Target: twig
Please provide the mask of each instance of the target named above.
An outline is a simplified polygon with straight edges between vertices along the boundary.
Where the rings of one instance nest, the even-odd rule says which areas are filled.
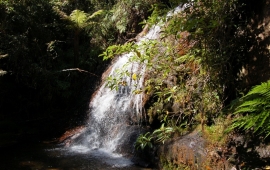
[[[60,70],[64,72],[67,71],[77,71],[87,73],[94,76],[98,77],[100,77],[95,74],[88,72],[88,71],[77,68],[69,68],[71,69],[66,69]]]

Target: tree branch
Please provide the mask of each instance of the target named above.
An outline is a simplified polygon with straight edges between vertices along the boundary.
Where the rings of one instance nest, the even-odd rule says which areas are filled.
[[[88,72],[88,71],[77,68],[71,68],[69,69],[65,69],[61,70],[62,72],[69,71],[77,71],[87,73],[93,76],[100,77],[95,74]]]

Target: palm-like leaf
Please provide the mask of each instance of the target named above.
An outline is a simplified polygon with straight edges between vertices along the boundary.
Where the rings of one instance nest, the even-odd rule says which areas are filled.
[[[233,114],[237,115],[241,114],[239,118],[234,119],[233,123],[230,129],[242,129],[247,131],[251,130],[255,133],[262,134],[264,133],[266,136],[270,135],[270,84],[270,80],[254,87],[244,96],[238,101],[238,105],[234,110]],[[244,116],[242,115],[245,114]]]
[[[74,23],[76,28],[83,28],[85,27],[87,22],[87,18],[88,18],[86,13],[80,10],[76,10],[78,9],[74,10],[73,10],[69,17],[72,22]]]
[[[105,11],[103,10],[99,10],[95,12],[91,15],[88,14],[83,11],[77,9],[72,11],[72,13],[68,16],[67,14],[56,7],[53,7],[54,11],[63,19],[66,20],[71,21],[72,25],[75,26],[76,29],[80,29],[84,28],[88,25],[90,25],[94,23],[89,21],[100,15]]]

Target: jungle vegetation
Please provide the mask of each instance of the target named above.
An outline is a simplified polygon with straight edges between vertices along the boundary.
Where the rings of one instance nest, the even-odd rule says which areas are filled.
[[[221,1],[217,0],[187,1],[181,1],[183,11],[170,17],[166,16],[161,6],[155,5],[152,14],[145,22],[150,25],[164,24],[161,37],[157,40],[146,42],[143,47],[131,43],[120,46],[111,46],[101,55],[105,59],[112,58],[123,52],[134,52],[134,57],[130,60],[147,65],[147,74],[144,89],[137,89],[134,93],[143,93],[149,98],[145,106],[147,118],[144,123],[150,125],[153,129],[152,133],[148,132],[140,135],[136,142],[137,149],[153,148],[155,144],[160,144],[174,137],[180,136],[199,128],[203,135],[207,136],[212,145],[225,145],[228,133],[235,133],[244,134],[250,138],[261,138],[266,139],[269,135],[269,84],[267,76],[257,74],[258,68],[269,71],[268,60],[269,51],[267,47],[269,43],[269,36],[265,38],[258,38],[267,28],[262,26],[256,28],[256,24],[261,23],[263,12],[259,10],[267,1],[261,1],[255,4],[259,7],[254,9],[255,1],[248,2],[239,0]],[[108,86],[114,89],[114,83],[108,78]],[[257,23],[253,22],[257,14]],[[258,76],[255,80],[252,76]],[[143,48],[144,52],[139,51]]]
[[[14,126],[10,133],[43,134],[39,136],[54,136],[61,134],[66,128],[82,124],[88,110],[88,106],[89,98],[96,88],[100,80],[101,75],[109,63],[102,60],[98,55],[110,45],[117,44],[122,44],[142,30],[142,26],[138,24],[146,19],[151,13],[151,6],[155,3],[162,3],[154,0],[144,1],[92,0],[83,1],[63,0],[21,0],[17,1],[9,0],[0,0],[0,35],[1,39],[0,48],[0,118],[1,116],[0,126]]]
[[[269,103],[269,83],[264,83],[254,88],[248,93],[252,86],[268,80],[268,76],[251,81],[247,81],[259,68],[253,72],[246,73],[250,65],[261,64],[250,59],[256,54],[262,63],[268,54],[269,38],[258,39],[258,35],[266,29],[258,26],[262,20],[262,7],[266,1],[220,0],[119,0],[87,0],[83,1],[75,0],[0,0],[0,6],[0,108],[1,126],[6,126],[7,122],[14,122],[28,125],[27,133],[33,133],[29,127],[42,125],[37,131],[48,132],[57,127],[60,131],[67,127],[79,125],[86,115],[89,97],[94,91],[104,70],[113,58],[123,52],[134,51],[134,56],[132,60],[147,65],[147,76],[144,89],[138,89],[137,93],[143,93],[147,96],[148,100],[145,106],[147,118],[142,121],[144,125],[148,125],[153,129],[153,133],[142,134],[137,140],[138,148],[152,147],[156,143],[164,143],[167,139],[185,134],[199,126],[204,133],[210,127],[225,120],[229,117],[234,121],[229,121],[226,128],[244,133],[252,133],[266,137],[269,133],[269,116],[267,111]],[[131,41],[146,25],[150,27],[156,24],[165,24],[160,39],[148,42],[142,47],[146,52],[140,53],[136,44]],[[167,12],[179,5],[186,5],[182,12],[170,17],[166,17]],[[113,88],[118,82],[114,82],[110,85]],[[15,132],[23,130],[14,127]]]

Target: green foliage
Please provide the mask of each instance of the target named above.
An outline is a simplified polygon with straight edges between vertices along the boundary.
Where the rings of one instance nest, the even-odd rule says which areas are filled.
[[[158,63],[152,65],[150,70],[151,78],[146,81],[146,89],[148,94],[153,94],[153,98],[156,101],[148,111],[150,121],[156,117],[161,120],[163,119],[165,115],[169,114],[168,118],[172,120],[173,126],[182,126],[184,122],[187,127],[191,127],[199,121],[196,117],[197,114],[204,112],[213,117],[222,107],[222,104],[219,99],[218,94],[218,89],[213,89],[208,85],[210,82],[209,75],[205,72],[200,64],[201,60],[200,56],[196,56],[192,53],[188,53],[180,56],[172,50],[166,41],[168,50],[163,53],[156,55]]]
[[[164,19],[166,18],[161,16],[165,15],[164,14],[164,12],[161,8],[159,4],[154,4],[153,6],[152,4],[151,11],[152,11],[151,15],[147,18],[147,25],[148,23],[151,27],[152,26],[159,23]]]
[[[125,53],[134,51],[136,49],[136,45],[133,43],[126,43],[123,45],[113,45],[108,47],[103,53],[98,56],[103,57],[103,60],[106,60],[114,58],[115,56],[120,55]]]
[[[155,130],[153,133],[153,135],[157,136],[156,137],[156,141],[159,142],[163,143],[163,145],[165,141],[171,138],[171,136],[174,131],[175,130],[171,127],[165,127],[165,124],[163,123],[160,128]]]
[[[163,143],[163,145],[165,141],[171,138],[172,134],[174,133],[174,129],[171,127],[165,127],[165,123],[163,123],[159,129],[157,129],[152,133],[148,132],[144,134],[141,134],[137,139],[135,145],[137,150],[138,149],[142,149],[142,151],[146,147],[151,148],[149,149],[153,148],[153,143],[159,142],[157,143]]]
[[[68,27],[72,27],[71,28],[74,32],[74,39],[73,37],[74,43],[74,67],[78,67],[79,57],[79,44],[80,44],[79,40],[81,31],[84,30],[90,31],[95,23],[93,20],[94,18],[102,14],[103,12],[103,10],[99,10],[95,12],[91,15],[88,14],[83,11],[77,9],[72,11],[70,15],[68,17],[65,12],[61,11],[58,7],[54,6],[53,8],[56,13],[63,19],[68,21],[69,22]]]
[[[87,14],[85,12],[75,9],[77,10],[72,11],[71,15],[70,13],[69,19],[74,23],[76,28],[81,28],[85,27],[87,19]]]
[[[210,86],[217,86],[221,89],[223,85],[230,89],[230,93],[224,95],[235,95],[235,88],[237,77],[237,72],[245,60],[245,55],[243,50],[246,46],[245,41],[241,35],[239,35],[239,31],[245,32],[242,27],[245,21],[240,16],[244,14],[241,10],[242,4],[236,0],[223,1],[221,2],[217,0],[203,0],[193,2],[192,5],[187,7],[184,12],[172,18],[168,25],[167,29],[165,30],[165,34],[177,35],[177,32],[182,31],[187,31],[191,34],[190,38],[196,41],[195,47],[200,50],[198,54],[201,58],[201,63],[208,72],[212,82]],[[220,96],[224,99],[228,96]],[[221,95],[224,92],[220,92]]]
[[[203,127],[205,123],[211,122],[214,118],[219,116],[223,107],[223,103],[229,94],[224,93],[226,87],[231,88],[235,81],[237,75],[235,71],[242,61],[241,53],[236,53],[237,57],[232,53],[236,48],[243,45],[237,39],[231,38],[237,33],[225,31],[229,29],[234,31],[237,27],[230,18],[235,18],[235,16],[240,5],[234,0],[221,2],[216,0],[212,1],[206,0],[193,2],[193,5],[187,6],[185,10],[171,18],[166,26],[162,31],[163,34],[159,40],[149,41],[144,42],[140,47],[129,48],[121,50],[122,47],[116,46],[109,47],[109,49],[101,55],[104,57],[110,58],[123,52],[130,51],[134,51],[134,57],[129,61],[142,63],[147,65],[147,78],[145,82],[145,87],[141,91],[149,96],[149,104],[147,110],[148,119],[150,124],[156,120],[163,121],[166,117],[166,123],[161,123],[161,128],[157,129],[154,133],[153,139],[162,142],[169,138],[171,134],[182,133],[193,128],[200,123]],[[154,5],[152,9],[152,16],[148,18],[149,25],[159,22],[161,11],[158,5]],[[114,81],[110,84],[118,83],[117,79],[109,78]],[[235,64],[234,68],[231,63]]]
[[[156,118],[162,120],[167,111],[173,123],[179,126],[184,122],[186,127],[191,127],[201,122],[202,127],[208,121],[218,116],[221,112],[224,100],[229,96],[234,95],[237,76],[237,71],[245,60],[242,51],[237,50],[244,48],[245,44],[239,42],[239,36],[237,30],[241,30],[239,23],[235,23],[231,18],[242,20],[237,17],[244,11],[239,11],[242,5],[237,1],[233,0],[225,2],[204,0],[202,1],[195,1],[182,12],[172,17],[164,29],[162,37],[168,49],[161,51],[160,47],[156,50],[160,52],[156,57],[158,58],[151,69],[151,79],[147,80],[146,85],[149,93],[154,95],[153,100],[155,103],[149,108],[148,113],[151,122]],[[170,43],[174,41],[180,41],[176,44]],[[187,39],[184,32],[188,32]]]
[[[252,88],[247,94],[242,97],[236,102],[232,104],[233,109],[233,113],[236,117],[233,120],[233,122],[229,129],[230,130],[237,129],[241,129],[247,131],[252,131],[253,133],[260,134],[265,134],[265,138],[266,137],[270,135],[270,125],[269,127],[270,121],[269,113],[270,103],[270,81],[268,81],[263,83]]]
[[[70,20],[74,23],[76,28],[83,28],[93,24],[96,24],[90,20],[92,20],[96,17],[102,14],[103,12],[103,10],[99,10],[95,12],[91,15],[89,15],[83,11],[81,11],[77,9],[75,10],[73,10],[69,17]]]
[[[148,133],[142,134],[137,138],[135,145],[136,149],[142,149],[142,150],[146,148],[144,147],[147,147],[152,148],[153,146],[152,142],[153,136],[149,133],[151,132],[146,132]]]
[[[192,128],[200,122],[204,122],[207,117],[215,117],[222,108],[222,103],[220,95],[222,90],[220,87],[212,88],[213,83],[210,78],[210,74],[202,64],[202,54],[205,50],[194,46],[193,50],[189,47],[183,47],[180,41],[190,41],[178,32],[176,36],[165,36],[166,31],[165,29],[163,39],[142,42],[139,47],[137,46],[111,46],[101,55],[106,59],[125,52],[132,52],[135,54],[131,57],[130,62],[136,62],[148,65],[147,66],[147,78],[144,89],[139,90],[149,96],[151,105],[147,110],[150,125],[155,120],[163,121],[167,120],[161,124],[160,128],[154,131],[152,135],[154,141],[163,143],[173,135],[171,134],[183,134],[184,130]],[[109,87],[117,89],[117,84],[121,78],[121,74],[117,77],[109,77],[108,81]],[[179,50],[184,52],[183,54],[179,53]],[[125,74],[131,77],[132,79],[132,75]]]
[[[137,28],[139,23],[143,20],[146,19],[147,13],[150,6],[155,1],[151,0],[127,0],[125,1],[117,1],[117,2],[114,7],[113,6],[112,13],[113,13],[111,18],[112,22],[114,22],[116,27],[119,32],[119,33],[123,33],[129,30],[134,33],[138,32]]]
[[[68,20],[66,21],[71,21],[71,26],[74,30],[75,29],[81,30],[85,28],[90,27],[94,24],[96,24],[97,23],[93,22],[93,19],[98,16],[103,14],[104,11],[103,10],[99,10],[95,12],[91,15],[88,14],[83,11],[77,9],[73,10],[69,16],[64,12],[59,9],[58,7],[54,6],[53,8],[56,13],[63,19]]]
[[[8,117],[22,121],[27,120],[45,120],[49,119],[53,121],[60,120],[58,129],[68,125],[73,120],[72,124],[77,123],[84,115],[90,95],[94,90],[94,88],[85,87],[81,84],[87,84],[92,83],[93,87],[98,79],[84,72],[74,71],[62,71],[75,65],[73,63],[74,31],[77,29],[75,25],[82,27],[78,36],[80,40],[78,44],[78,49],[80,57],[77,65],[80,69],[100,75],[105,66],[106,62],[102,62],[98,55],[101,51],[99,47],[89,42],[91,38],[87,33],[93,30],[89,27],[99,20],[99,16],[103,15],[103,11],[95,10],[96,11],[89,10],[90,6],[85,10],[78,5],[77,8],[73,8],[72,1],[61,1],[25,0],[23,1],[0,1],[0,59],[0,84],[1,88],[0,93],[0,99],[1,103],[0,110],[2,110],[0,117]],[[54,9],[59,9],[60,14]],[[72,32],[68,29],[72,26]],[[51,127],[55,127],[52,122]],[[76,14],[74,10],[78,9]],[[71,16],[65,14],[72,14]]]
[[[211,0],[192,1],[192,5],[188,6],[183,12],[169,18],[165,16],[165,11],[169,10],[168,6],[161,5],[160,1],[154,0],[140,1],[130,0],[109,0],[69,1],[53,0],[49,1],[35,0],[11,1],[5,0],[0,2],[0,30],[1,34],[0,55],[5,54],[9,56],[0,59],[0,68],[7,71],[5,76],[1,76],[1,96],[18,96],[12,103],[22,103],[18,108],[25,108],[13,112],[23,116],[30,111],[30,118],[40,117],[48,113],[52,115],[79,112],[77,108],[83,110],[77,97],[87,95],[83,90],[88,92],[92,90],[81,89],[82,85],[89,82],[94,82],[92,78],[75,72],[63,72],[62,70],[75,66],[100,75],[106,63],[101,63],[98,53],[105,60],[109,60],[121,54],[129,52],[134,53],[129,62],[135,62],[147,65],[147,72],[144,89],[135,89],[132,93],[139,94],[144,93],[149,100],[146,107],[149,124],[160,121],[153,134],[147,134],[141,140],[142,146],[146,147],[150,141],[163,142],[176,133],[182,134],[198,124],[212,119],[220,114],[224,101],[228,96],[225,91],[235,92],[236,74],[244,60],[245,41],[239,34],[246,35],[239,23],[243,21],[240,1],[232,0],[227,1]],[[168,21],[163,29],[161,39],[142,42],[139,47],[133,43],[118,45],[137,35],[142,29],[140,23],[151,25],[165,21]],[[127,72],[125,67],[117,71],[117,77],[107,77],[107,86],[117,90],[123,76],[128,76],[134,81],[138,81],[142,75]],[[191,1],[186,0],[169,0],[167,4],[172,6]],[[21,95],[12,95],[17,86],[23,89]],[[32,114],[41,107],[46,108],[39,114]],[[268,118],[257,118],[267,123]],[[186,38],[184,33],[186,30],[188,34]],[[108,49],[102,53],[101,49]],[[1,70],[0,75],[6,72]],[[3,87],[8,87],[5,92]],[[72,32],[68,28],[72,27]]]

